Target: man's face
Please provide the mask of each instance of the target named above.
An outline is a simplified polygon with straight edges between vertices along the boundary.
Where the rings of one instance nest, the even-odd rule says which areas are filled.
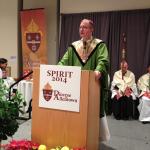
[[[93,29],[90,24],[88,20],[83,20],[80,24],[79,31],[80,37],[84,39],[82,40],[86,40],[90,39],[92,35]]]
[[[0,68],[3,70],[5,70],[7,66],[7,63],[2,63],[1,65],[0,63]]]
[[[126,63],[121,63],[121,69],[123,74],[127,72],[128,66],[129,65],[125,62]]]

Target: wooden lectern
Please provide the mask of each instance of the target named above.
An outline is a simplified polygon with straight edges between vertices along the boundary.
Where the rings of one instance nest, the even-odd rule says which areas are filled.
[[[98,150],[99,146],[99,113],[100,99],[99,101],[100,94],[99,85],[98,81],[95,80],[95,77],[93,71],[82,71],[81,76],[81,81],[80,104],[80,112],[74,112],[58,110],[39,107],[39,78],[40,72],[39,68],[35,68],[37,69],[34,69],[33,78],[33,94],[32,109],[33,107],[32,114],[32,140],[39,143],[40,144],[44,144],[49,148],[53,148],[60,145],[63,146],[67,145],[71,148],[76,147],[85,147],[89,150]]]

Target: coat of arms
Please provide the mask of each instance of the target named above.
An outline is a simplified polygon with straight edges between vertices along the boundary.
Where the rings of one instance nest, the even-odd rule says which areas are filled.
[[[43,91],[43,96],[46,101],[49,101],[50,100],[52,96],[53,90],[50,84],[48,83],[44,86]]]
[[[39,27],[38,26],[34,21],[33,18],[30,23],[27,27],[27,31],[25,33],[26,39],[26,43],[29,49],[33,52],[35,52],[39,49],[41,41],[41,31],[39,31]]]

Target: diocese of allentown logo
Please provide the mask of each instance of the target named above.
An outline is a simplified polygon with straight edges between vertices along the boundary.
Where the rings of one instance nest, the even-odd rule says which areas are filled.
[[[43,89],[43,96],[46,101],[49,101],[51,99],[53,92],[53,90],[50,84],[48,83],[47,82]]]
[[[36,52],[39,48],[40,47],[41,39],[42,32],[38,30],[40,29],[39,28],[38,25],[34,22],[33,18],[30,23],[27,27],[27,31],[25,31],[25,33],[26,43],[28,47],[32,52]]]

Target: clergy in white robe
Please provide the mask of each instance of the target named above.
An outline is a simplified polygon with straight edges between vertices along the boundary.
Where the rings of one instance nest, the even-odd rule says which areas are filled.
[[[139,97],[140,101],[138,102],[140,102],[138,106],[139,114],[140,112],[139,120],[143,122],[143,123],[150,122],[150,64],[148,68],[148,73],[145,74],[140,77],[137,83],[138,88],[139,92]]]
[[[137,119],[138,117],[138,112],[137,107],[138,103],[137,96],[137,89],[135,81],[135,75],[129,70],[128,69],[128,65],[126,61],[122,61],[120,66],[120,70],[115,72],[113,78],[113,80],[111,86],[112,96],[111,94],[112,104],[112,112],[114,116],[117,120],[124,119],[122,120],[127,120],[131,118],[133,119]]]

